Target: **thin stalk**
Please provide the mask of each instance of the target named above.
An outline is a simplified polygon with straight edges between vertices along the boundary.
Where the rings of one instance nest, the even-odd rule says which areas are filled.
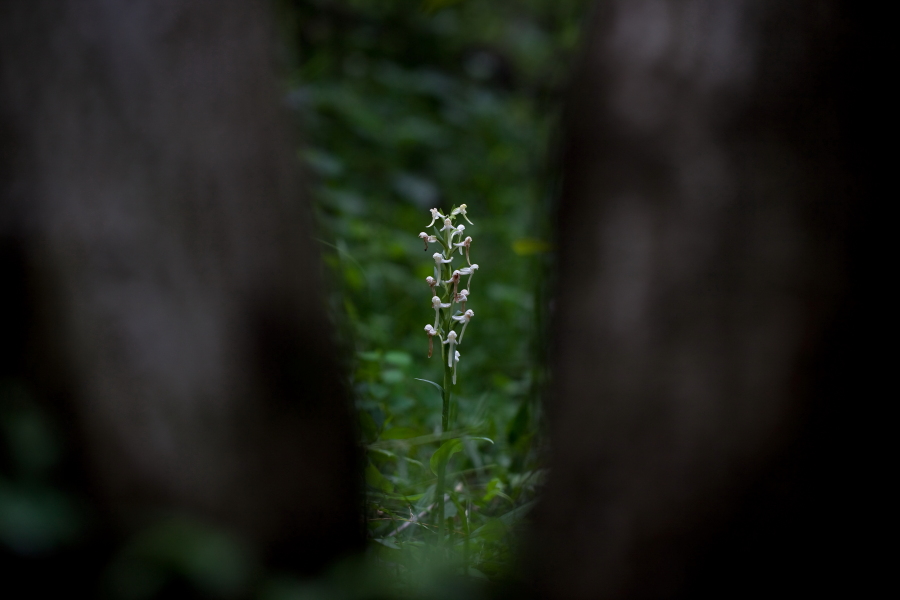
[[[436,487],[437,503],[438,501],[437,514],[438,522],[437,526],[438,534],[438,546],[442,545],[444,536],[445,492],[446,461],[438,466],[438,477]],[[444,374],[442,401],[442,433],[446,432],[450,430],[450,404],[451,394],[450,387],[452,384],[452,368],[447,365],[447,359],[443,360]]]
[[[449,345],[445,351],[442,345],[442,361],[444,373],[442,400],[442,434],[450,430],[450,408],[451,394],[450,387],[452,383],[452,366],[448,366],[449,355],[451,351]],[[446,462],[438,465],[438,478],[436,486],[437,502],[437,517],[438,547],[443,546],[445,519],[445,508]],[[448,259],[452,257],[451,233],[449,229],[445,234],[437,236],[444,248],[444,258]],[[445,333],[451,331],[453,322],[448,311],[442,329]],[[442,274],[452,274],[452,268],[449,263],[441,264]],[[446,300],[450,294],[449,284],[444,283],[444,299]],[[442,277],[443,281],[448,281],[449,277]]]

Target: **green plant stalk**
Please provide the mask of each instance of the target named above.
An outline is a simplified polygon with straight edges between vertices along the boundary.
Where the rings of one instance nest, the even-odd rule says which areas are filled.
[[[442,400],[442,429],[441,433],[445,433],[450,430],[450,412],[452,376],[452,367],[448,366],[447,354],[450,349],[444,350],[442,349],[442,359],[444,374]],[[446,464],[448,463],[444,462],[438,465],[438,477],[436,487],[436,491],[438,507],[437,514],[438,521],[437,525],[438,545],[443,545],[445,518],[444,520],[445,508]]]
[[[452,367],[448,365],[450,347],[445,350],[442,344],[442,362],[444,374],[442,396],[442,433],[450,432],[450,411],[451,401]],[[443,545],[444,538],[445,512],[446,462],[442,462],[438,468],[438,477],[436,486],[437,504],[437,514],[438,522],[437,526],[438,546]],[[439,235],[438,238],[445,249],[445,256],[452,256],[452,246]],[[449,265],[441,265],[443,281],[448,281],[447,275],[453,270]],[[442,328],[445,332],[451,330],[453,322],[448,313]],[[444,300],[447,300],[451,293],[449,285],[444,283]],[[450,232],[444,234],[449,238]]]

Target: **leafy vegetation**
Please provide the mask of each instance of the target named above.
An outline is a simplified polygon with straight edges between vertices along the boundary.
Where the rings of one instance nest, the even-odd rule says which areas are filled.
[[[403,580],[427,563],[436,535],[439,498],[434,497],[440,465],[448,465],[446,516],[449,536],[441,548],[474,577],[501,578],[510,562],[510,549],[516,526],[527,515],[541,483],[538,393],[544,380],[542,311],[549,250],[549,202],[555,186],[548,153],[558,116],[560,93],[578,38],[586,1],[394,0],[308,1],[286,5],[282,24],[297,50],[288,97],[299,116],[307,143],[301,155],[319,183],[315,189],[323,252],[332,280],[331,308],[352,357],[349,370],[359,412],[361,441],[367,449],[367,520],[373,555]],[[471,296],[477,304],[477,325],[467,331],[459,385],[453,387],[449,432],[442,429],[442,411],[440,354],[429,362],[424,325],[434,320],[426,278],[435,267],[417,234],[426,228],[430,208],[449,209],[466,203],[480,269]]]

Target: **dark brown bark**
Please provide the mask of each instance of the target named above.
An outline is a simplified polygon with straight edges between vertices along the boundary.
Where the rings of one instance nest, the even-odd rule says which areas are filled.
[[[3,316],[18,336],[5,351],[21,359],[10,369],[52,402],[69,407],[97,497],[125,530],[138,524],[148,509],[180,510],[236,531],[264,550],[288,543],[311,568],[357,546],[360,537],[356,460],[347,395],[321,300],[320,266],[311,237],[311,216],[299,183],[289,120],[281,113],[272,33],[264,2],[237,1],[104,2],[99,0],[4,2],[0,16],[0,119],[3,129],[3,217],[0,227],[7,273],[19,273],[5,293],[21,313]]]
[[[870,193],[871,164],[864,150],[865,101],[872,88],[858,68],[867,42],[857,17],[838,2],[622,1],[601,2],[570,101],[559,229],[559,295],[555,310],[555,386],[548,405],[552,446],[551,475],[532,550],[543,596],[552,598],[753,597],[773,591],[810,593],[850,584],[854,549],[848,545],[849,505],[859,480],[851,473],[858,412],[844,410],[864,397],[860,294],[866,262],[858,238]]]

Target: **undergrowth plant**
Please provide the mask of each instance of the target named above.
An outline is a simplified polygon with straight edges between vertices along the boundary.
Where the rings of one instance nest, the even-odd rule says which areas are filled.
[[[434,275],[425,278],[432,295],[431,304],[435,312],[434,324],[427,324],[424,329],[429,341],[429,359],[433,353],[434,336],[439,338],[442,354],[443,386],[422,379],[440,389],[442,398],[442,411],[441,418],[442,434],[449,433],[451,426],[451,391],[457,380],[457,368],[461,355],[457,347],[461,346],[469,323],[474,316],[474,311],[467,308],[473,275],[480,265],[471,263],[470,252],[473,237],[465,236],[465,225],[454,225],[454,220],[461,215],[471,225],[466,213],[466,205],[455,206],[447,217],[436,208],[431,209],[432,220],[428,227],[434,228],[434,236],[422,231],[419,235],[428,251],[429,244],[440,244],[442,251],[433,253]],[[462,448],[462,440],[457,436],[444,441],[431,457],[430,466],[437,478],[435,490],[437,508],[435,516],[437,533],[436,541],[439,547],[444,544],[445,508],[449,495],[445,495],[447,462],[451,456]],[[458,249],[460,257],[464,254],[467,266],[455,270],[451,264]],[[466,536],[468,533],[468,508],[457,505],[456,510],[461,513]],[[467,277],[466,287],[461,289],[462,277]],[[493,443],[489,438],[472,438]]]
[[[532,507],[535,490],[543,475],[538,468],[522,473],[510,473],[509,464],[485,464],[483,449],[495,443],[484,435],[487,421],[483,415],[459,415],[459,403],[454,392],[463,377],[460,366],[472,342],[469,326],[474,319],[472,283],[479,264],[472,262],[472,239],[461,220],[473,226],[464,203],[446,213],[434,208],[426,231],[419,234],[427,253],[434,249],[432,274],[425,278],[434,319],[423,327],[428,341],[427,358],[441,361],[442,383],[422,378],[413,379],[430,385],[441,394],[440,428],[427,435],[408,427],[383,427],[377,440],[367,445],[370,459],[365,476],[369,485],[369,528],[378,558],[399,576],[398,585],[414,585],[415,578],[440,563],[475,579],[502,575],[509,561],[509,551],[515,526]],[[454,472],[450,466],[456,454],[468,459],[469,467]]]

